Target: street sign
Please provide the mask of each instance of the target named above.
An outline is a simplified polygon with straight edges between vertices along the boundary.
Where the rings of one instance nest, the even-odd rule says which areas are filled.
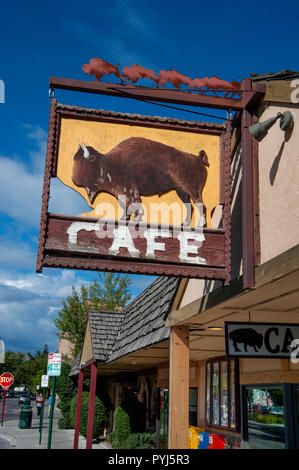
[[[61,364],[48,364],[47,375],[50,376],[60,376],[61,374]]]
[[[49,354],[48,355],[48,362],[47,375],[50,376],[60,376],[61,372],[61,354],[59,353],[51,353]]]
[[[49,354],[48,355],[48,364],[61,364],[61,353],[51,353]]]
[[[52,396],[50,412],[49,430],[48,435],[48,449],[52,448],[51,447],[52,429],[53,418],[54,404],[53,396],[55,399],[55,377],[61,375],[61,360],[62,358],[60,353],[51,353],[49,354],[48,355],[48,360],[47,375],[53,377],[52,382],[52,392],[51,396]]]
[[[48,387],[48,375],[43,375],[41,378],[41,387],[46,387],[44,388]]]
[[[0,385],[2,386],[3,390],[7,391],[11,385],[12,385],[14,381],[14,377],[11,373],[7,372],[4,372],[0,377]]]
[[[3,403],[2,412],[1,422],[1,426],[3,426],[4,416],[5,405],[6,395],[7,391],[14,381],[14,377],[11,373],[7,372],[4,372],[0,377],[0,384],[2,387],[4,391]]]

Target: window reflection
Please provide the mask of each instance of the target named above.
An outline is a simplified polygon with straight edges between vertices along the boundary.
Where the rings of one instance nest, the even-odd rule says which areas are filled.
[[[283,391],[283,387],[247,387],[247,394],[248,420],[248,442],[250,448],[261,449],[268,449],[285,448],[285,427],[284,412]]]

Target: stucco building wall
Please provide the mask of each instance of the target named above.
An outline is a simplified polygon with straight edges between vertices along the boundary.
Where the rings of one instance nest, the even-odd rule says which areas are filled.
[[[297,116],[295,116],[293,130],[284,132],[279,128],[279,119],[269,131],[267,136],[259,143],[259,190],[260,224],[261,262],[262,264],[299,243],[299,145],[299,116],[297,111]],[[291,104],[286,107],[275,105],[268,106],[259,119],[260,122],[288,110],[296,114],[296,106]]]

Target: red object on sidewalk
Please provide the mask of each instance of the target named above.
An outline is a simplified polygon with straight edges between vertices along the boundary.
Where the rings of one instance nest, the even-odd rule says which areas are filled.
[[[209,435],[209,445],[208,449],[224,449],[225,447],[225,437],[224,435],[210,434]]]

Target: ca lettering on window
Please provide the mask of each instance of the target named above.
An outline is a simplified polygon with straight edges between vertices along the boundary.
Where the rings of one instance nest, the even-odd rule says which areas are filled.
[[[292,79],[290,86],[292,87],[290,88],[295,88],[291,93],[290,98],[292,103],[299,103],[299,79],[294,79],[293,81]]]

